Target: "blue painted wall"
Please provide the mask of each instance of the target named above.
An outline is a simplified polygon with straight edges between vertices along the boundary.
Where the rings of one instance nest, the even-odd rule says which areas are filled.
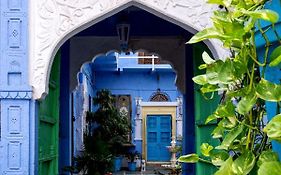
[[[274,68],[268,67],[266,68],[265,77],[266,79],[275,83],[280,84],[281,82],[281,70],[279,65],[279,68]],[[280,33],[278,34],[281,35],[281,1],[279,0],[272,0],[266,4],[266,8],[271,9],[279,13],[279,20],[275,25],[276,30]],[[259,58],[260,61],[263,62],[265,49],[264,50],[265,42],[265,41],[259,31],[257,31],[256,34],[256,41]],[[266,104],[267,112],[267,116],[269,120],[277,114],[277,103],[269,102],[267,103]],[[272,45],[270,48],[269,55],[275,47],[279,45],[278,41],[272,29],[271,29],[266,32],[266,33]],[[273,142],[273,149],[279,153],[279,156],[281,156],[281,144],[274,141]],[[263,30],[266,30],[271,24],[267,22],[263,21],[261,23]]]
[[[35,137],[35,131],[29,128],[35,126],[35,102],[31,100],[32,94],[28,81],[28,0],[1,0],[0,3],[0,82],[0,103],[1,107],[0,116],[1,121],[0,132],[0,174],[34,174],[36,162],[35,159],[36,148]]]

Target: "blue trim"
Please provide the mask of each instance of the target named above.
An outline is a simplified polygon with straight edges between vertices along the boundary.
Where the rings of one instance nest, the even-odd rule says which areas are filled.
[[[38,109],[39,111],[38,105],[38,101],[32,100],[31,99],[30,108],[30,139],[30,153],[31,157],[30,166],[30,170],[31,174],[37,174],[38,170],[39,155],[38,142],[38,132],[39,134],[38,128],[39,124]]]
[[[69,174],[61,170],[66,166],[70,166],[71,164],[71,159],[72,153],[71,149],[72,131],[71,133],[72,127],[72,118],[70,112],[70,102],[69,81],[69,56],[70,58],[69,51],[70,44],[68,40],[61,48],[61,56],[60,73],[61,71],[60,78],[60,117],[59,138],[59,170],[60,174]]]
[[[194,153],[195,151],[195,130],[194,99],[194,84],[192,80],[193,74],[194,76],[193,69],[193,59],[189,58],[192,57],[193,53],[192,45],[187,45],[185,46],[186,60],[189,60],[185,62],[186,78],[186,92],[183,97],[184,114],[185,114],[183,118],[183,154],[186,155],[184,154]],[[183,175],[190,175],[195,174],[195,165],[193,164],[183,164]]]

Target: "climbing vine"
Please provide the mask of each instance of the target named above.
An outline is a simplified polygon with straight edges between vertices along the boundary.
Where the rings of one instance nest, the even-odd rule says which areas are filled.
[[[208,163],[218,168],[214,175],[258,174],[261,175],[278,175],[281,171],[281,165],[277,154],[271,150],[271,140],[281,142],[281,116],[280,112],[281,90],[281,85],[269,81],[265,79],[265,75],[266,69],[277,68],[281,68],[281,42],[279,34],[274,25],[278,20],[279,16],[276,12],[263,8],[269,0],[208,0],[208,3],[220,5],[221,9],[215,11],[212,17],[213,27],[205,29],[199,32],[190,39],[189,44],[196,43],[208,39],[219,39],[227,49],[229,49],[230,56],[224,59],[220,58],[213,59],[205,51],[202,55],[204,63],[198,68],[205,70],[205,74],[199,75],[193,78],[193,81],[201,86],[201,92],[207,96],[219,92],[221,95],[221,100],[216,110],[207,118],[206,123],[212,122],[216,122],[217,126],[212,133],[212,137],[220,141],[220,145],[211,145],[205,142],[201,146],[201,154],[192,154],[181,156],[178,161],[188,163],[203,162]],[[265,106],[267,102],[277,102],[276,116],[270,122],[266,123],[266,116],[267,112]],[[265,42],[264,53],[260,58],[255,44],[255,32],[260,32]],[[266,33],[271,29],[279,44],[271,43]],[[266,21],[271,23],[270,28],[263,28],[261,23]]]

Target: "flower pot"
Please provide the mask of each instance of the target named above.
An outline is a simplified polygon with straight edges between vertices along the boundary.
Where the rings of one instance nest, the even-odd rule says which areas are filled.
[[[136,162],[128,162],[128,167],[129,171],[136,171]]]
[[[123,157],[121,156],[117,157],[115,157],[114,160],[114,172],[120,171],[121,170],[122,160]]]

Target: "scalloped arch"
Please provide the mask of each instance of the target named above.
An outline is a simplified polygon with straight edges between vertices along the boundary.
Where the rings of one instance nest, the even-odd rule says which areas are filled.
[[[33,88],[33,99],[42,99],[48,94],[48,86],[49,76],[55,54],[63,43],[77,33],[101,21],[106,18],[111,16],[131,6],[136,6],[185,29],[193,34],[207,27],[211,26],[210,19],[212,12],[216,7],[205,3],[205,0],[74,0],[29,0],[30,8],[29,15],[30,21],[29,28],[30,32],[29,39],[30,52],[29,57],[29,78],[30,84]],[[210,40],[205,42],[215,57],[223,58],[227,55],[226,51],[222,49],[221,44],[214,40]]]

